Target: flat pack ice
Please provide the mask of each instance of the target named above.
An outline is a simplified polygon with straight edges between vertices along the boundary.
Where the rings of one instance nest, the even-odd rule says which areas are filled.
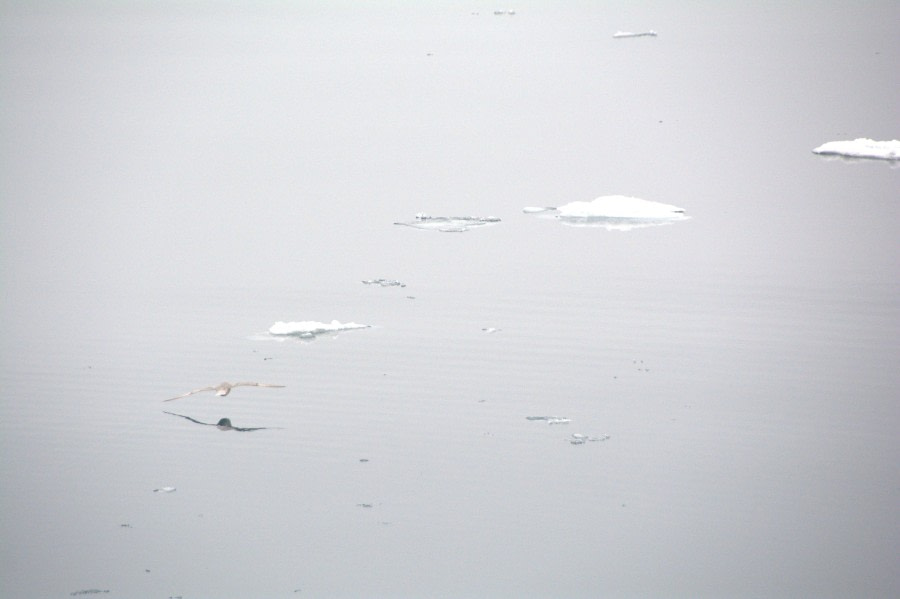
[[[269,333],[274,336],[285,337],[289,336],[309,339],[322,334],[336,333],[348,330],[365,328],[369,328],[370,325],[354,323],[352,322],[342,323],[334,319],[331,323],[326,323],[315,321],[276,322],[269,329]]]
[[[653,30],[650,30],[645,32],[636,32],[618,31],[613,34],[613,38],[623,38],[646,37],[657,37],[657,32]]]
[[[813,153],[821,155],[841,156],[851,158],[860,158],[890,160],[900,160],[900,141],[896,140],[884,141],[877,141],[866,138],[859,138],[849,141],[835,141],[826,143],[814,149]]]
[[[395,222],[394,225],[402,225],[420,229],[431,230],[436,230],[442,232],[465,232],[472,228],[493,225],[499,223],[501,219],[497,217],[489,216],[482,217],[472,216],[432,216],[425,213],[419,213],[415,215],[415,220],[406,222]]]
[[[363,280],[362,283],[366,285],[374,285],[382,287],[406,287],[406,284],[398,280],[392,279],[377,278],[373,279]]]
[[[584,226],[603,227],[609,230],[624,230],[665,224],[688,219],[683,208],[672,205],[620,195],[600,196],[592,201],[576,201],[557,207],[525,207],[523,212],[556,219],[571,226]]]

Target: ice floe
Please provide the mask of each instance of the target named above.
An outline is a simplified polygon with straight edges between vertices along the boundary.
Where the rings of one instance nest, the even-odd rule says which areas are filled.
[[[584,435],[585,434],[574,433],[568,439],[570,444],[575,445],[580,445],[584,444],[588,442],[600,442],[605,441],[611,438],[610,435],[605,434],[596,437]]]
[[[153,492],[162,493],[168,493],[175,492],[177,488],[169,486],[165,486],[165,487],[158,488],[153,490]]]
[[[548,425],[564,424],[568,424],[572,421],[570,419],[562,417],[550,416],[527,416],[526,419],[532,421],[546,421]]]
[[[372,279],[364,280],[361,282],[366,285],[375,285],[383,287],[391,287],[396,286],[401,287],[406,287],[406,284],[394,279],[387,279],[380,278],[376,279]]]
[[[877,159],[892,161],[900,161],[900,141],[896,140],[884,141],[878,141],[866,138],[858,138],[851,141],[835,141],[826,143],[812,150],[816,154],[827,156],[836,156],[848,158]]]
[[[433,216],[423,213],[417,213],[414,221],[404,222],[395,222],[394,225],[402,225],[420,229],[431,230],[435,230],[443,232],[464,232],[472,228],[493,225],[499,223],[501,219],[493,216],[480,217],[470,216]]]
[[[353,323],[355,322],[342,323],[334,319],[331,323],[326,323],[315,321],[304,321],[286,322],[280,321],[273,324],[268,331],[270,335],[281,338],[293,337],[303,339],[312,339],[319,335],[332,334],[355,329],[370,328],[371,325]]]
[[[653,30],[650,30],[645,32],[636,32],[618,31],[613,34],[613,38],[624,38],[647,37],[657,37],[657,32]]]
[[[523,212],[546,218],[553,218],[569,226],[601,227],[610,230],[628,230],[645,227],[662,225],[688,219],[684,209],[672,205],[619,195],[600,196],[591,202],[577,201],[557,207],[525,207]]]

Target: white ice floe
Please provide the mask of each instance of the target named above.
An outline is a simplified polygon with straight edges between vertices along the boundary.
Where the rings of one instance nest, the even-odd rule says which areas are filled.
[[[558,424],[567,424],[571,423],[571,420],[567,418],[554,416],[526,416],[526,419],[532,421],[546,421],[549,425]]]
[[[164,487],[158,488],[153,490],[153,492],[162,493],[170,493],[176,491],[176,487],[166,486]]]
[[[465,232],[471,228],[492,225],[499,223],[501,219],[497,217],[489,216],[484,217],[464,216],[433,216],[423,213],[417,213],[414,221],[404,222],[394,222],[395,225],[409,226],[415,228],[429,230],[435,230],[443,232]]]
[[[407,285],[398,280],[392,279],[376,278],[378,279],[374,279],[364,280],[361,282],[366,285],[375,285],[383,287],[391,287],[395,286],[400,287],[405,287]]]
[[[269,334],[278,337],[295,337],[303,339],[310,339],[322,334],[333,334],[348,330],[369,328],[370,325],[354,323],[352,322],[344,323],[334,320],[330,323],[326,323],[314,321],[277,322],[269,328]]]
[[[525,207],[523,212],[556,219],[568,225],[577,226],[602,227],[610,230],[627,230],[644,227],[661,225],[688,219],[684,209],[672,205],[619,195],[600,196],[591,202],[577,201],[557,207]]]
[[[570,436],[569,440],[570,444],[575,445],[580,445],[584,444],[588,442],[601,442],[610,439],[610,435],[605,434],[597,437],[584,435],[584,434],[575,433]]]
[[[613,34],[613,38],[623,38],[646,37],[657,37],[657,32],[653,30],[650,30],[645,32],[636,32],[618,31]]]
[[[814,149],[813,153],[826,156],[838,156],[850,158],[856,158],[877,159],[893,161],[900,160],[900,141],[896,140],[884,141],[877,141],[866,138],[858,138],[851,141],[835,141],[826,143]]]

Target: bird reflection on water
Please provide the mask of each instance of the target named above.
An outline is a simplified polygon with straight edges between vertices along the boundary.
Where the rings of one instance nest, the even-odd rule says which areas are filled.
[[[201,425],[210,426],[214,426],[223,431],[230,431],[247,432],[260,430],[279,429],[282,427],[253,427],[249,428],[245,427],[237,427],[233,426],[229,418],[221,418],[217,423],[208,423],[197,420],[188,416],[165,411],[164,413],[179,417]]]

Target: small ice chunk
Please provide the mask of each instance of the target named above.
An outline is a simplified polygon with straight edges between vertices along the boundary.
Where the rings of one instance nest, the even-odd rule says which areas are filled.
[[[826,143],[812,150],[816,154],[828,156],[828,155],[855,158],[877,159],[893,161],[900,160],[900,141],[896,140],[884,141],[877,141],[866,138],[858,138],[851,141],[835,141]]]
[[[608,435],[601,435],[597,437],[589,436],[583,434],[577,433],[573,433],[569,438],[570,444],[576,445],[580,445],[584,444],[588,442],[598,442],[607,440],[611,437]]]
[[[269,329],[270,334],[276,336],[290,336],[308,339],[321,334],[335,333],[347,330],[367,328],[371,325],[352,323],[354,322],[342,323],[334,319],[331,323],[326,323],[315,321],[276,322]]]
[[[362,283],[366,285],[377,285],[383,287],[389,287],[396,286],[401,287],[406,287],[406,285],[398,280],[392,279],[388,279],[379,278],[375,279],[362,280]]]
[[[164,487],[158,488],[153,490],[153,492],[164,493],[170,493],[176,491],[176,487],[166,486]]]
[[[566,424],[570,424],[571,420],[567,418],[549,418],[547,421],[548,425]]]
[[[480,329],[484,332],[489,333],[494,333],[500,331],[501,329],[493,327],[487,327]]]
[[[472,228],[498,224],[502,219],[492,216],[479,217],[473,216],[431,216],[425,213],[416,213],[415,220],[407,222],[395,222],[394,225],[400,225],[427,230],[436,230],[442,232],[465,232]]]
[[[561,418],[554,416],[526,416],[526,419],[532,421],[543,421],[558,420]]]
[[[618,31],[613,34],[613,38],[623,38],[646,37],[657,37],[657,32],[653,30],[650,30],[645,32],[636,32]]]

